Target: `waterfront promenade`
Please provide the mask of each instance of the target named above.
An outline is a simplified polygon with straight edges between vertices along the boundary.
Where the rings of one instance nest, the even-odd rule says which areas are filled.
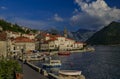
[[[25,64],[23,64],[23,72],[24,76],[23,74],[23,79],[48,79],[48,78],[42,75],[38,72],[32,69],[32,68]],[[22,65],[21,61],[20,64]]]

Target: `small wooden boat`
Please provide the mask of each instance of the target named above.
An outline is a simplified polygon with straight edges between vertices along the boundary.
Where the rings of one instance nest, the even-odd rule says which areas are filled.
[[[81,75],[81,71],[73,70],[60,70],[59,73],[60,75],[73,76]]]
[[[60,55],[64,56],[65,54],[65,56],[70,55],[70,51],[60,51],[59,50],[58,55]]]

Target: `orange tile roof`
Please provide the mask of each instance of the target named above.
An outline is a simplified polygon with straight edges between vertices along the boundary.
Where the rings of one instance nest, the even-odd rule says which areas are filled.
[[[35,42],[35,40],[30,39],[26,37],[20,36],[22,37],[18,37],[13,40],[13,41],[18,42]]]
[[[70,40],[75,41],[75,40],[68,38],[66,38],[66,40]]]
[[[75,44],[84,44],[81,42],[75,42]]]
[[[41,35],[45,37],[50,37],[50,40],[53,40],[59,38],[57,37],[62,37],[66,38],[64,36],[58,35],[54,35],[47,33],[42,32]],[[73,39],[67,38],[66,39],[66,40],[70,40],[75,41]]]
[[[7,33],[3,32],[0,32],[0,41],[5,41],[7,38]]]

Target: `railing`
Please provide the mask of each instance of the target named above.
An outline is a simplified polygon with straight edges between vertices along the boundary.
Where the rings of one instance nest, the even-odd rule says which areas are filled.
[[[26,62],[27,66],[28,65],[35,70],[41,74],[45,76],[49,76],[48,75],[47,71],[37,66],[36,66],[33,64],[29,62]]]
[[[48,73],[48,78],[51,79],[58,79],[60,78],[56,75],[51,73]]]
[[[26,62],[26,64],[30,66],[32,68],[38,72],[42,71],[41,70],[41,68],[36,66],[33,64],[29,62]]]

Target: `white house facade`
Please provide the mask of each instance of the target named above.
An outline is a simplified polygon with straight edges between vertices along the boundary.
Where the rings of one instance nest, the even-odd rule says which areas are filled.
[[[30,51],[35,50],[35,41],[30,39],[26,37],[18,37],[12,40],[12,45],[11,50],[17,52],[22,52],[23,49],[25,54],[26,53]]]
[[[44,34],[41,39],[42,39],[42,43],[38,43],[40,44],[40,50],[69,50],[78,49],[82,49],[83,47],[83,43],[77,42],[76,41],[62,36],[58,35],[51,35],[47,33],[48,34]]]

